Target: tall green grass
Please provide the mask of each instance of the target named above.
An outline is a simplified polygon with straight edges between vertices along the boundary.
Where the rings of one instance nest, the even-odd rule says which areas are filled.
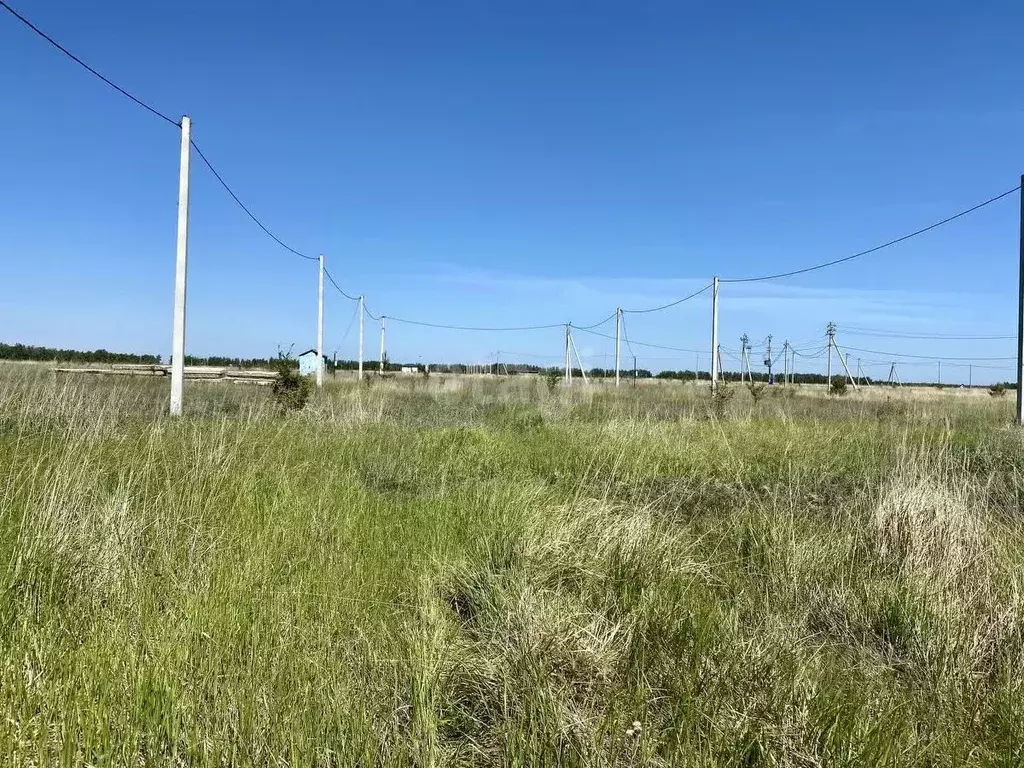
[[[717,419],[703,389],[679,385],[550,391],[543,380],[428,379],[332,383],[301,412],[282,418],[263,390],[211,383],[190,383],[185,418],[165,419],[166,387],[157,380],[63,379],[24,367],[0,369],[0,556],[6,569],[0,601],[0,751],[11,765],[532,765],[626,766],[639,765],[1024,765],[1024,542],[1020,519],[1024,444],[1009,422],[1010,403],[987,398],[864,395],[831,401],[805,390],[752,400],[741,390]]]

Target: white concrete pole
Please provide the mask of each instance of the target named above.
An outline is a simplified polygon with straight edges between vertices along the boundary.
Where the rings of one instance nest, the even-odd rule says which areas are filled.
[[[191,130],[189,116],[183,116],[181,122],[181,137],[176,258],[171,372],[170,415],[180,415],[182,411],[183,397],[183,377],[185,352],[187,263],[188,237]]]
[[[783,355],[784,361],[784,375],[783,384],[785,387],[788,383],[789,371],[789,354],[788,350],[789,346],[787,339],[784,343]]]
[[[585,368],[574,341],[570,333],[569,337],[571,346],[581,370],[582,379],[585,385],[590,385],[586,375]]]
[[[363,380],[364,332],[364,296],[360,294],[359,301],[359,332],[358,355],[358,380]]]
[[[386,317],[382,315],[380,322],[380,347],[379,368],[379,372],[382,376],[385,371],[385,351]]]
[[[1018,301],[1019,305],[1018,320],[1018,338],[1016,408],[1016,421],[1018,425],[1024,425],[1024,176],[1022,174],[1020,192],[1020,247],[1019,270],[1019,286]]]
[[[571,372],[570,349],[570,325],[566,323],[565,330],[565,373],[564,380],[567,386],[571,386]]]
[[[720,365],[719,361],[718,322],[718,304],[719,280],[717,276],[713,278],[712,311],[713,316],[712,325],[711,356],[711,385],[712,393],[717,391],[718,372]]]
[[[322,389],[324,376],[323,355],[323,329],[324,307],[323,303],[324,287],[324,256],[320,253],[318,261],[319,268],[318,291],[317,337],[317,361],[316,386]]]
[[[618,308],[616,312],[616,328],[615,351],[615,386],[618,387],[620,382],[620,332],[622,313],[622,309]]]
[[[858,385],[850,370],[848,363],[848,353],[844,354],[832,338],[832,344],[836,349],[838,358],[842,364],[847,377],[856,391],[858,389]]]

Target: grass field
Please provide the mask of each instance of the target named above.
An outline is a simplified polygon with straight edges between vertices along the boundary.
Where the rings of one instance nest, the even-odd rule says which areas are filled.
[[[730,402],[713,405],[704,387],[674,383],[637,387],[550,388],[544,379],[418,378],[401,381],[332,382],[300,412],[281,416],[264,388],[189,383],[185,418],[166,419],[166,381],[56,377],[39,366],[0,366],[0,553],[6,572],[0,599],[0,750],[9,765],[609,766],[1024,765],[1024,438],[1011,424],[1012,401],[975,392],[877,390],[830,400],[812,388],[774,389],[756,403],[738,386]]]

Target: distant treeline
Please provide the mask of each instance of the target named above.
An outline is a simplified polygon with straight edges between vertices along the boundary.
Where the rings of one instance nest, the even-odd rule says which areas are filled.
[[[91,351],[53,348],[21,344],[0,344],[0,359],[19,361],[52,361],[82,363],[107,363],[162,364],[162,357],[156,355],[116,352],[100,349]],[[542,376],[564,376],[564,367],[513,363],[494,363],[485,366],[456,363],[430,363],[427,367],[432,374],[482,372],[503,375],[532,374]],[[239,368],[243,369],[270,368],[281,362],[279,357],[251,358],[216,356],[205,357],[186,356],[185,365]],[[710,381],[709,371],[665,370],[655,374],[647,369],[624,369],[620,370],[620,378],[627,380],[632,378],[689,381]],[[827,376],[817,373],[792,373],[791,380],[797,384],[827,384]],[[334,360],[327,358],[327,372],[358,370],[358,360]],[[615,378],[615,369],[592,368],[585,372],[590,379]],[[385,360],[385,372],[397,372],[411,363],[395,363]],[[904,386],[932,387],[955,386],[926,382],[903,381]],[[727,382],[740,382],[740,373],[736,371],[724,371],[721,378]],[[380,369],[378,360],[363,360],[364,371],[374,372]],[[769,380],[766,373],[754,371],[751,375],[754,381],[765,383]],[[994,386],[1009,390],[1016,390],[1016,383],[1004,382]],[[860,378],[860,382],[867,385],[886,383],[872,378]],[[581,379],[582,373],[579,368],[573,368],[573,376]],[[783,374],[777,374],[774,381],[782,384]],[[834,375],[832,380],[842,380],[844,376]]]
[[[119,363],[160,364],[161,358],[157,355],[114,352],[102,349],[89,351],[53,348],[19,344],[8,344],[0,343],[0,359],[20,361],[54,361],[84,363]]]

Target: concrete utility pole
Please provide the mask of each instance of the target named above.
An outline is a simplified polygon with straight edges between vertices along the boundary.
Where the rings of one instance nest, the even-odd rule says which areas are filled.
[[[616,327],[615,350],[615,386],[618,387],[620,382],[620,333],[623,308],[617,308],[616,313]]]
[[[717,387],[719,363],[718,320],[718,307],[719,279],[716,275],[713,279],[712,306],[712,312],[713,316],[712,323],[711,356],[711,390],[713,394],[717,391]],[[1024,291],[1024,255],[1022,255],[1022,291]],[[1024,324],[1024,314],[1022,314],[1022,324]],[[1022,305],[1022,312],[1024,312],[1024,305]]]
[[[364,296],[360,294],[359,301],[359,332],[358,355],[358,380],[363,380],[364,332]]]
[[[968,387],[971,388],[973,387],[973,366],[974,365],[970,364],[968,365],[969,371],[969,382]]]
[[[385,357],[386,317],[382,315],[380,319],[380,346],[379,369],[380,375],[383,375],[385,371]]]
[[[831,392],[832,364],[832,349],[834,345],[834,337],[836,330],[835,323],[829,322],[826,329],[828,340],[827,367],[827,383],[826,381],[827,392]]]
[[[858,390],[858,385],[851,373],[848,362],[849,355],[848,353],[844,354],[837,346],[833,337],[832,344],[835,346],[839,359],[843,366],[847,377],[853,385],[854,390]]]
[[[565,326],[565,373],[564,380],[567,386],[571,386],[571,365],[570,354],[571,324],[567,323]]]
[[[784,386],[788,385],[789,373],[789,344],[788,339],[784,343],[783,351],[784,369],[784,377],[783,384]]]
[[[573,352],[581,370],[581,374],[584,384],[589,386],[589,382],[586,375],[585,368],[574,341],[570,332],[569,339]]]
[[[766,364],[768,368],[768,384],[773,386],[774,381],[772,373],[772,355],[771,357],[772,350],[771,346],[773,337],[770,333],[767,337],[767,343]]]
[[[1016,409],[1016,421],[1018,425],[1024,425],[1024,175],[1022,175],[1020,193],[1020,227],[1019,282],[1018,302],[1019,306],[1018,319],[1018,339]]]
[[[324,375],[323,367],[323,324],[324,308],[323,304],[324,284],[324,255],[320,254],[318,260],[319,269],[318,294],[317,337],[317,358],[316,387],[322,388]]]
[[[743,334],[740,339],[741,343],[740,368],[740,383],[744,383],[744,366],[746,365],[747,372],[749,376],[749,361],[747,355],[747,346],[749,342],[749,338],[747,334]]]
[[[938,361],[937,362],[937,382],[941,387],[941,360],[940,360]]]
[[[191,130],[189,116],[183,116],[181,122],[181,139],[179,181],[175,284],[173,319],[171,371],[170,415],[180,415],[182,411],[183,397],[183,378],[185,351],[187,263],[188,237]]]

